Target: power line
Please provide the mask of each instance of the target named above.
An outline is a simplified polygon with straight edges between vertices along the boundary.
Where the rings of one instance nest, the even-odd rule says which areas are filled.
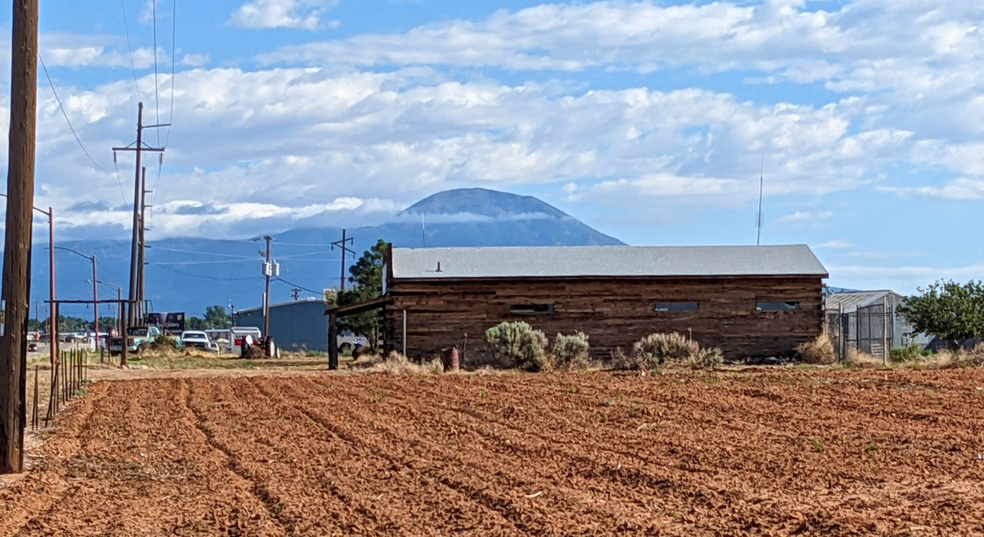
[[[70,129],[78,144],[87,157],[98,170],[106,171],[96,163],[84,146],[74,128],[62,104],[47,70],[39,50],[38,56],[44,72],[55,97],[57,103]]]
[[[224,281],[251,281],[259,279],[262,279],[262,276],[247,277],[239,278],[226,278],[209,276],[190,273],[155,263],[150,263],[150,264],[179,274],[202,279]]]
[[[217,253],[177,249],[155,246],[154,249],[157,250],[167,251],[179,253],[184,253],[222,257],[251,260],[256,258],[253,256],[249,256]]]
[[[113,159],[116,175],[120,189],[121,195],[126,206],[129,203],[126,198],[123,186],[122,185],[122,181],[120,177],[115,152],[114,155],[114,159]]]
[[[137,94],[138,100],[142,100],[142,95],[139,90],[136,73],[129,33],[128,28],[128,24],[125,11],[125,1],[121,0],[121,4],[128,48],[129,55],[135,88]]]
[[[306,288],[297,284],[288,281],[278,277],[276,280],[304,291],[317,294],[319,295],[323,294],[323,291],[318,291]]]
[[[169,115],[169,124],[173,124],[174,100],[174,87],[175,71],[176,49],[176,0],[172,0],[172,46],[171,69],[171,77],[170,81],[171,87]],[[168,142],[171,129],[170,125],[166,133],[164,146],[166,147]]]
[[[154,71],[155,93],[155,105],[156,123],[160,125],[159,108],[159,98],[158,75],[157,41],[156,10],[156,0],[152,0],[153,35],[154,57]],[[157,145],[160,146],[160,142],[159,129],[156,129],[157,137]]]

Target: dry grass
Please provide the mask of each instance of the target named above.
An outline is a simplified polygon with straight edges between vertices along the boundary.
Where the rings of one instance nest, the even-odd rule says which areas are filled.
[[[378,373],[394,375],[415,375],[438,374],[443,373],[443,365],[440,359],[435,358],[430,361],[419,364],[413,363],[406,357],[394,351],[385,357],[378,357],[365,364],[357,369],[361,373]],[[354,366],[352,370],[357,370]]]
[[[848,348],[845,357],[845,363],[851,366],[858,367],[874,367],[884,365],[884,360],[876,357],[866,352],[851,348]]]
[[[796,350],[804,362],[811,364],[828,365],[833,364],[837,362],[837,358],[831,341],[827,334],[823,333],[812,341],[804,343],[798,346]]]
[[[935,367],[943,369],[967,367],[980,367],[984,366],[984,343],[977,345],[974,349],[970,350],[961,349],[955,352],[944,350],[937,352],[935,356]]]

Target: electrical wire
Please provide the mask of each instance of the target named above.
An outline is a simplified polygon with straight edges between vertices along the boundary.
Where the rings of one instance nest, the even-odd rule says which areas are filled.
[[[62,104],[41,56],[39,51],[38,56],[44,72],[48,81],[60,110],[79,146],[90,161],[96,168],[102,171],[106,171],[96,163],[84,146],[72,124]]]
[[[279,281],[283,283],[287,284],[304,291],[317,294],[322,295],[324,291],[318,291],[306,288],[294,283],[290,282],[279,277],[278,277],[273,281]]]
[[[262,280],[264,276],[260,276],[237,278],[226,278],[209,276],[191,273],[172,268],[168,266],[162,265],[155,263],[149,263],[150,266],[158,266],[163,269],[187,276],[203,279],[222,281],[251,281]]]
[[[157,41],[157,33],[156,0],[152,0],[153,35],[154,59],[154,72],[155,94],[155,105],[156,123],[160,125],[159,106],[159,95],[158,72]],[[157,136],[157,143],[160,147],[160,133],[159,129],[155,129]]]
[[[123,200],[125,206],[130,202],[127,201],[121,178],[119,173],[118,166],[116,159],[114,154],[114,167],[120,190]]]
[[[176,249],[157,246],[153,249],[158,250],[180,253],[186,253],[202,255],[206,255],[220,257],[227,257],[246,260],[254,260],[255,256],[247,256],[206,252],[187,250]]]
[[[121,0],[121,5],[127,42],[128,49],[131,66],[135,88],[138,100],[142,100],[142,95],[139,89],[131,45],[125,9],[125,1]]]
[[[170,124],[173,124],[174,110],[174,87],[176,52],[176,0],[172,0],[172,46],[171,69],[171,77],[170,81],[171,87],[170,96],[169,119],[168,121],[169,125],[166,133],[164,147],[168,144],[171,128]]]

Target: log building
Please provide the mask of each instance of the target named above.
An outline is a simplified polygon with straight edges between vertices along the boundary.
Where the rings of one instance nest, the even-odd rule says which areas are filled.
[[[820,335],[823,322],[822,281],[828,274],[807,245],[782,246],[649,247],[534,247],[389,249],[384,260],[384,338],[390,348],[422,359],[454,346],[470,355],[484,347],[484,331],[503,321],[526,321],[552,339],[558,332],[568,334],[579,330],[589,335],[592,355],[606,359],[615,348],[629,349],[636,340],[658,331],[689,334],[703,345],[720,347],[728,358],[790,355],[798,345]]]

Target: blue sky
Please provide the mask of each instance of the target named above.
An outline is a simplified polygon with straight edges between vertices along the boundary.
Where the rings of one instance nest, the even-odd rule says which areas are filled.
[[[118,177],[110,147],[133,142],[136,102],[144,100],[149,122],[173,118],[174,128],[150,135],[150,144],[168,143],[164,164],[147,172],[155,188],[151,236],[239,237],[300,226],[375,223],[429,194],[449,188],[478,186],[535,195],[631,245],[754,243],[760,165],[765,179],[763,243],[809,243],[831,272],[831,285],[911,291],[938,278],[984,278],[984,94],[979,73],[984,71],[984,4],[919,0],[544,3],[535,1],[453,2],[433,0],[251,0],[194,2],[159,0],[156,5],[158,74],[155,92],[152,0],[74,2],[42,1],[41,52],[67,114],[96,165],[78,147],[42,73],[39,80],[38,204],[55,206],[62,237],[86,237],[109,230],[125,237],[132,191],[133,156],[120,154]],[[0,21],[4,49],[2,114],[7,117],[10,23],[7,10]]]

